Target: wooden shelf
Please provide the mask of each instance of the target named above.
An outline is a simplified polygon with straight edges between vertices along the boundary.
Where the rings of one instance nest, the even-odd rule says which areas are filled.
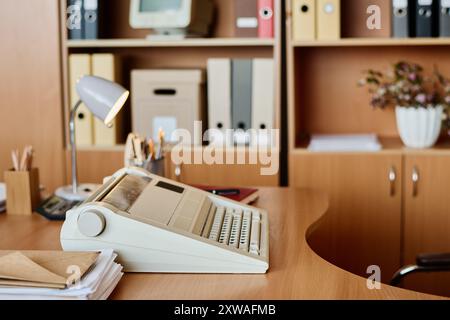
[[[296,149],[291,150],[291,154],[297,155],[316,154],[341,154],[345,153],[352,154],[384,154],[388,153],[391,154],[395,153],[406,154],[427,154],[440,155],[438,154],[449,155],[450,153],[450,141],[446,138],[441,138],[435,146],[431,148],[423,149],[416,149],[405,147],[400,138],[396,137],[379,137],[379,140],[382,146],[382,150],[375,152],[363,152],[365,151],[357,152],[312,152],[307,149],[309,142],[304,140]]]
[[[293,41],[292,44],[293,47],[336,47],[379,46],[445,46],[450,45],[450,38],[407,38],[403,39],[393,38],[345,38],[337,40],[333,40],[301,41]]]
[[[68,48],[134,48],[157,47],[270,47],[274,46],[274,39],[244,38],[199,38],[197,39],[191,39],[167,41],[139,39],[110,39],[88,40],[67,40],[66,44]]]

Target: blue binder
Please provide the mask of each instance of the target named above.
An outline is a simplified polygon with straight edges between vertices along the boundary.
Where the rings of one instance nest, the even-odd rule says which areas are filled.
[[[99,0],[84,0],[84,12],[85,34],[85,39],[99,39]]]

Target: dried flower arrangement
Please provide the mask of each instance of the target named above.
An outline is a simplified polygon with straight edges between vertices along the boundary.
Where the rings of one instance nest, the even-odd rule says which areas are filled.
[[[364,71],[365,77],[359,81],[359,86],[363,87],[367,86],[372,99],[370,103],[373,107],[382,109],[395,106],[403,107],[424,108],[432,108],[440,105],[448,110],[450,106],[450,80],[445,77],[435,68],[434,72],[430,75],[425,75],[423,67],[418,64],[401,61],[392,66],[392,69],[385,73],[374,70]]]

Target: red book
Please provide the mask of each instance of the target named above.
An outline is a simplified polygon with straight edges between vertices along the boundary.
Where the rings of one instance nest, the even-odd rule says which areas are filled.
[[[256,201],[259,198],[258,189],[244,188],[229,188],[210,186],[196,185],[192,185],[193,187],[224,197],[235,201],[244,203],[245,204],[249,204]]]
[[[258,0],[258,34],[259,38],[274,38],[274,0]]]

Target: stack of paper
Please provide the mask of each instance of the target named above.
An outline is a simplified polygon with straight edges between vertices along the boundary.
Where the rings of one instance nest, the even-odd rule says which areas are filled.
[[[308,150],[314,152],[373,152],[380,151],[382,147],[376,135],[372,134],[367,134],[365,135],[312,135],[311,141],[309,145]]]
[[[122,266],[114,262],[117,256],[112,250],[104,250],[100,253],[92,252],[61,252],[39,251],[0,251],[0,300],[104,300],[109,297],[123,275]]]
[[[4,183],[0,183],[0,213],[5,211],[6,207],[6,188]]]

